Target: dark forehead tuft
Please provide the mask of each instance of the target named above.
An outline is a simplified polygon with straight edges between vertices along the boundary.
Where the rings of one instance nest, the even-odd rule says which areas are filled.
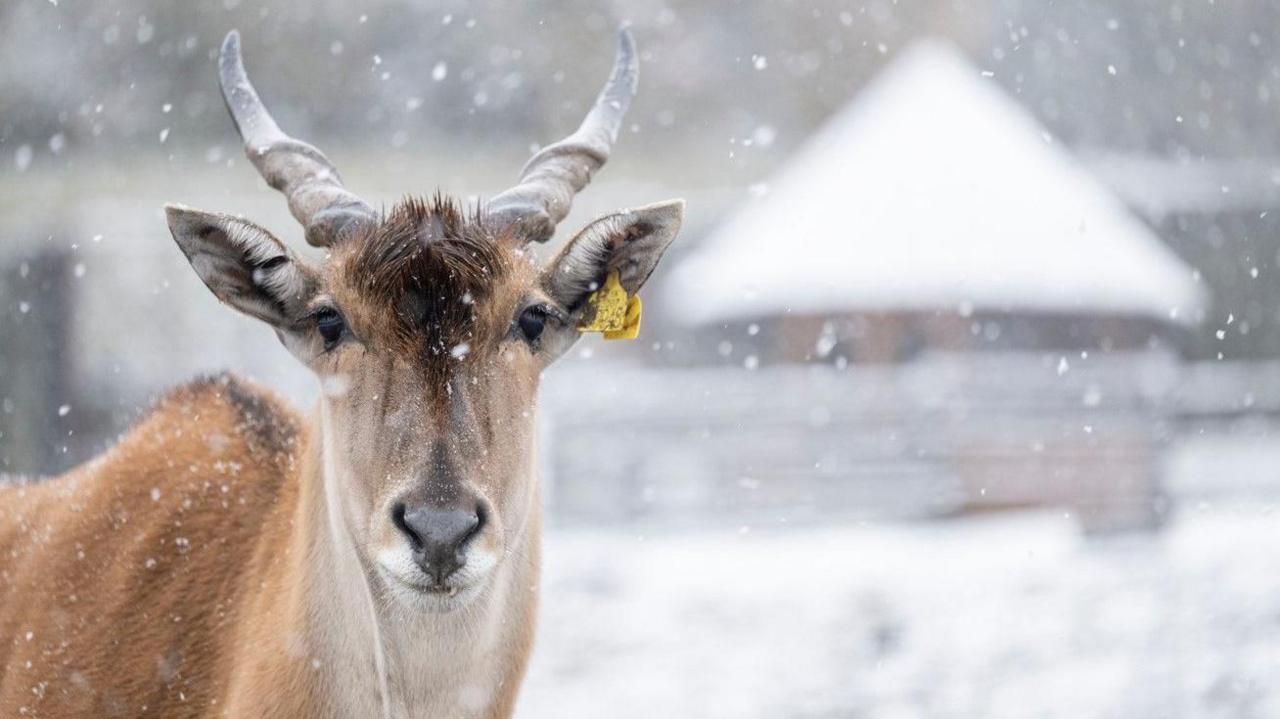
[[[430,199],[408,198],[395,205],[375,232],[354,242],[345,265],[348,284],[358,290],[362,300],[372,304],[389,322],[392,336],[403,348],[420,350],[429,359],[435,357],[447,360],[458,345],[475,342],[477,304],[490,297],[496,284],[510,272],[511,257],[501,244],[495,241],[476,212],[467,216],[453,200],[437,195]]]

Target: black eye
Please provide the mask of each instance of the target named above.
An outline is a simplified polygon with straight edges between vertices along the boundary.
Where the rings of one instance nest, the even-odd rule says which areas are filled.
[[[531,306],[524,309],[517,320],[521,331],[526,339],[531,342],[536,341],[543,332],[547,316],[545,308],[538,306]]]
[[[322,308],[313,315],[317,329],[323,339],[326,351],[331,349],[339,343],[342,338],[345,328],[345,324],[340,314],[332,308]]]

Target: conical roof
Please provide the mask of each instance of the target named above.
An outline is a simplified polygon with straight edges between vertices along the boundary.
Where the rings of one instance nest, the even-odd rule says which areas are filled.
[[[1180,320],[1196,317],[1206,294],[1191,270],[1044,131],[1026,110],[979,72],[955,46],[929,39],[906,49],[870,86],[814,136],[768,184],[769,191],[738,208],[676,271],[668,287],[683,317],[696,324],[787,313],[827,313],[857,310],[919,310],[956,309],[1116,314]]]

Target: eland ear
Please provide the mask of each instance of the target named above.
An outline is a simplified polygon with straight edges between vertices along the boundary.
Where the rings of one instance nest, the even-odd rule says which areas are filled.
[[[648,278],[680,229],[683,218],[684,200],[672,200],[610,214],[596,220],[580,231],[548,265],[543,274],[543,287],[553,299],[571,312],[581,306],[590,293],[601,287],[609,274],[618,271],[620,283],[630,296],[636,294]]]
[[[209,213],[178,205],[167,205],[165,209],[169,227],[174,239],[198,275],[218,299],[244,313],[262,320],[281,330],[293,328],[305,317],[308,302],[317,290],[318,282],[315,272],[300,262],[283,243],[262,227],[246,220],[225,214]]]

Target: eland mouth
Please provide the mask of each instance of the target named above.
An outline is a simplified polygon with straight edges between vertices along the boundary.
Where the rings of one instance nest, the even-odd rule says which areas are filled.
[[[407,551],[384,550],[377,559],[378,571],[391,594],[412,606],[434,612],[449,611],[466,605],[482,593],[496,560],[487,552],[468,552],[468,561],[456,570],[441,578],[422,568]]]
[[[385,578],[391,593],[414,610],[436,613],[445,613],[460,609],[468,605],[481,594],[484,584],[483,579],[463,584],[455,581],[439,583],[422,578],[418,582],[408,578],[399,573],[382,568],[381,573]]]

